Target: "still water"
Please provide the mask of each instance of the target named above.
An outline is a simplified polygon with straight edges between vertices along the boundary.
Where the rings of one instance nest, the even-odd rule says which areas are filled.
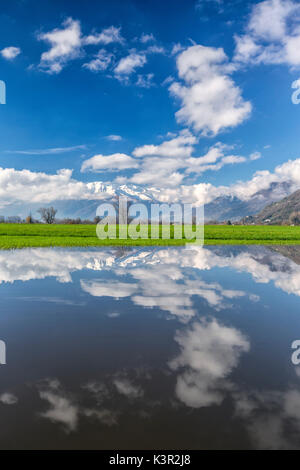
[[[300,367],[292,362],[292,342],[300,338],[300,247],[227,247],[101,249],[30,249],[0,252],[0,338],[6,344],[6,365],[0,365],[0,449],[207,449],[300,448]]]

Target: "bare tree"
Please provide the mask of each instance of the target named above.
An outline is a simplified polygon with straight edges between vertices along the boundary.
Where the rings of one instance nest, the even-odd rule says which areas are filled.
[[[40,208],[37,212],[40,214],[43,221],[48,224],[53,224],[55,220],[55,216],[57,212],[53,207],[49,207],[51,208]]]

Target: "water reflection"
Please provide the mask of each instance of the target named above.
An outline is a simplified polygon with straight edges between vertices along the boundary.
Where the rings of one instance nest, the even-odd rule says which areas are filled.
[[[291,341],[300,338],[299,306],[300,284],[300,247],[254,247],[215,247],[111,249],[28,249],[20,251],[0,252],[0,338],[6,341],[9,354],[6,366],[0,366],[0,416],[4,425],[0,433],[1,448],[196,448],[298,448],[300,433],[300,396],[299,387],[300,369],[291,363]],[[30,431],[23,436],[18,429],[25,427]]]
[[[274,282],[276,286],[288,293],[292,293],[300,296],[300,247],[279,247],[275,248],[255,247],[212,247],[208,248],[200,247],[193,248],[149,249],[109,249],[95,250],[41,249],[22,249],[22,255],[16,250],[0,252],[0,283],[38,279],[53,277],[59,282],[65,283],[72,282],[72,273],[83,270],[108,271],[121,275],[123,271],[130,269],[133,277],[140,284],[154,287],[160,296],[159,288],[164,296],[169,293],[173,295],[174,282],[178,284],[184,277],[184,269],[191,269],[203,271],[215,268],[232,268],[239,272],[245,272],[250,274],[256,282],[263,283]],[[119,282],[120,296],[127,296],[127,288],[133,293],[136,286],[128,287],[127,283]],[[98,290],[100,296],[106,295],[101,293],[101,286],[83,284],[87,289],[91,289],[97,295]],[[204,290],[220,290],[220,286],[216,284],[211,286],[203,285]],[[220,293],[226,297],[235,296],[236,290]],[[158,282],[157,275],[161,279],[163,286]],[[114,292],[113,288],[107,287],[109,291]]]
[[[230,389],[231,385],[227,378],[231,372],[238,364],[241,353],[249,351],[250,347],[249,342],[241,332],[234,328],[225,326],[213,319],[212,321],[196,322],[192,324],[190,328],[178,331],[175,337],[175,341],[179,344],[181,353],[169,363],[172,370],[177,371],[184,370],[178,375],[175,389],[177,397],[186,405],[194,408],[209,406],[215,404],[219,405],[223,400],[225,391]]]

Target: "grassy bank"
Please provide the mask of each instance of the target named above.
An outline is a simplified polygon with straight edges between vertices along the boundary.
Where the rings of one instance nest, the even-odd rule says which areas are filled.
[[[185,239],[179,240],[174,239],[174,231],[171,226],[171,232],[170,239],[165,240],[160,238],[156,240],[151,238],[134,240],[130,239],[120,240],[116,239],[106,240],[99,240],[96,235],[96,225],[47,225],[35,224],[31,225],[21,224],[0,224],[0,249],[6,249],[30,247],[49,247],[53,246],[68,247],[111,246],[134,246],[141,245],[145,246],[154,245],[158,246],[171,245],[181,245],[186,243]],[[224,244],[230,244],[234,245],[245,244],[253,244],[264,245],[268,244],[281,245],[291,245],[300,244],[300,227],[278,226],[205,226],[205,244],[209,245]]]

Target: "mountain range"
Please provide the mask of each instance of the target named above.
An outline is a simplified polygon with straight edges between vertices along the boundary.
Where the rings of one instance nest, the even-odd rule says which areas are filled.
[[[0,209],[0,214],[4,216],[18,216],[25,218],[29,213],[38,218],[37,210],[42,206],[52,206],[57,208],[57,218],[77,218],[93,220],[96,215],[96,210],[100,203],[111,201],[119,196],[125,196],[134,203],[145,203],[148,207],[152,203],[159,203],[159,190],[149,189],[135,185],[120,185],[104,183],[100,183],[97,187],[97,195],[102,194],[103,199],[79,200],[62,200],[52,201],[48,204],[42,203],[31,203],[29,204],[19,203],[8,205]],[[270,218],[275,221],[278,219],[271,212],[281,210],[278,221],[290,205],[294,208],[294,198],[283,203],[285,209],[278,205],[283,198],[291,194],[291,186],[287,183],[272,183],[268,189],[260,190],[246,200],[242,200],[235,196],[223,196],[219,197],[205,205],[205,221],[220,221],[229,220],[236,221],[247,216],[253,216],[261,212],[256,221],[261,224],[265,218]]]
[[[279,201],[270,204],[263,208],[257,215],[245,217],[242,221],[246,223],[263,224],[270,224],[279,225],[283,222],[288,221],[292,213],[296,212],[300,212],[300,189]]]

